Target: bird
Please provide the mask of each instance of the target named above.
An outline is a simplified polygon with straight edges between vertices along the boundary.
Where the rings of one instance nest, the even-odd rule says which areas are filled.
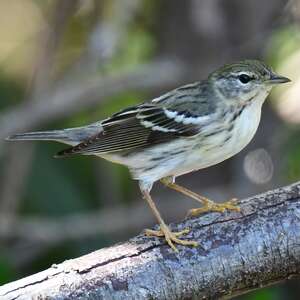
[[[260,123],[262,106],[273,87],[279,84],[290,82],[288,78],[277,74],[263,62],[255,59],[248,59],[222,66],[214,71],[205,79],[176,88],[156,98],[124,109],[115,113],[103,120],[84,126],[65,129],[14,134],[6,138],[11,141],[22,140],[44,140],[60,142],[70,146],[57,153],[55,157],[69,157],[77,154],[88,155],[94,155],[128,167],[133,178],[137,180],[143,197],[147,202],[159,224],[158,230],[146,229],[145,234],[149,237],[162,237],[174,251],[178,251],[177,245],[190,246],[198,246],[198,242],[181,238],[191,230],[187,228],[178,232],[171,231],[170,227],[166,224],[150,194],[153,184],[159,181],[166,186],[194,199],[203,205],[198,208],[190,209],[189,215],[194,216],[211,211],[222,212],[226,210],[241,211],[235,198],[223,203],[216,203],[211,200],[175,183],[175,177],[218,164],[240,152],[252,139]]]

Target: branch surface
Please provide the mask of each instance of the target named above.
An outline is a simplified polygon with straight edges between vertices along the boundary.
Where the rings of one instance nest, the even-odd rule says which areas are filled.
[[[174,253],[162,240],[145,238],[142,234],[124,243],[100,250],[78,258],[69,260],[36,274],[0,287],[0,299],[147,299],[189,299],[193,297],[201,299],[210,299],[231,298],[237,295],[300,275],[300,182],[295,184],[240,201],[242,212],[210,213],[197,218],[187,219],[181,223],[171,226],[175,231],[188,227],[192,229],[187,238],[199,241],[202,247],[192,248],[178,246],[179,253]]]

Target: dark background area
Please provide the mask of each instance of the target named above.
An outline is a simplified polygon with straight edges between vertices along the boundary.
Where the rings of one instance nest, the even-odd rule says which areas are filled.
[[[73,0],[47,1],[25,0],[2,0],[0,4],[0,285],[42,270],[51,265],[127,239],[154,224],[155,220],[126,168],[92,157],[80,156],[63,160],[54,160],[53,155],[65,146],[57,144],[32,142],[9,143],[4,140],[9,134],[33,130],[53,129],[79,126],[99,120],[124,107],[156,97],[172,88],[204,78],[219,65],[246,58],[262,59],[279,73],[292,79],[292,83],[276,89],[265,103],[260,128],[249,146],[233,158],[216,166],[177,178],[178,182],[217,201],[224,201],[233,197],[245,197],[296,181],[300,175],[300,30],[300,1],[222,0]],[[183,219],[188,208],[196,207],[197,203],[157,184],[154,188],[153,196],[167,222]],[[241,297],[241,299],[299,299],[298,281],[276,286]]]

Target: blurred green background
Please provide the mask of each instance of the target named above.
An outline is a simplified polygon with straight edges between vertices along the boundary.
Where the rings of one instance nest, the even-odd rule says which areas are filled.
[[[3,140],[8,134],[30,130],[63,128],[82,125],[99,120],[124,107],[156,97],[174,87],[202,79],[219,65],[243,58],[262,58],[279,73],[292,79],[293,83],[276,89],[265,105],[261,125],[255,138],[248,147],[235,157],[219,165],[179,178],[179,182],[216,200],[223,201],[234,196],[244,197],[296,181],[300,176],[300,23],[300,1],[185,0],[67,0],[53,1],[21,0],[1,0],[0,5],[0,285],[44,269],[53,264],[126,239],[154,224],[154,219],[139,193],[137,186],[125,168],[93,157],[78,157],[62,160],[53,160],[53,155],[65,146],[53,143],[8,143]],[[187,209],[195,206],[194,202],[161,187],[154,188],[154,196],[167,222],[183,219]],[[299,299],[299,288],[296,281],[285,285],[273,287],[246,295],[239,299]]]

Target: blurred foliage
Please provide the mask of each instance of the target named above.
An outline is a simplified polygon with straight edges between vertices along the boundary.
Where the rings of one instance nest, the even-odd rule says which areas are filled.
[[[18,81],[14,78],[12,78],[1,73],[0,78],[0,94],[1,98],[0,105],[0,111],[11,106],[17,104],[20,100],[21,102],[23,95],[24,97],[24,89],[19,81]]]
[[[6,283],[10,281],[15,280],[16,276],[16,271],[12,265],[11,264],[9,259],[3,254],[0,248],[0,285]]]
[[[268,47],[267,46],[266,56],[268,60],[272,66],[277,67],[292,54],[299,50],[300,40],[300,32],[298,23],[292,25],[288,25],[278,29],[272,34],[269,40]]]
[[[87,41],[88,35],[90,31],[91,27],[90,20],[86,17],[78,15],[71,18],[67,26],[63,35],[62,41],[57,52],[56,57],[55,72],[59,74],[63,72],[67,68],[71,66],[78,58],[82,52]]]
[[[278,300],[282,299],[280,296],[281,291],[280,288],[274,287],[270,288],[266,288],[252,293],[243,297],[243,300]]]
[[[294,129],[290,129],[290,131],[287,136],[281,148],[284,155],[283,160],[284,164],[283,168],[284,179],[293,182],[299,180],[300,174],[300,136],[299,132]]]
[[[54,146],[50,144],[45,147],[41,146],[37,147],[32,166],[31,173],[28,178],[27,188],[23,205],[23,213],[43,215],[43,214],[51,216],[63,215],[67,213],[82,211],[95,208],[98,203],[90,203],[87,201],[93,201],[95,193],[95,179],[92,173],[91,165],[93,161],[83,157],[78,158],[75,165],[72,163],[72,159],[59,161],[55,161],[51,158],[56,151]],[[51,189],[45,193],[46,187],[51,182]]]
[[[118,71],[123,68],[128,69],[132,69],[142,62],[146,61],[148,59],[153,55],[155,48],[155,43],[153,37],[150,33],[145,30],[141,28],[133,28],[129,32],[126,43],[125,44],[121,50],[118,56],[115,57],[112,61],[110,68],[112,70]]]
[[[9,75],[14,76],[18,79],[26,77],[34,64],[38,47],[38,40],[35,39],[41,28],[45,27],[46,21],[41,9],[37,6],[36,1],[26,0],[22,1],[14,0],[9,1],[1,1],[0,6],[0,35],[1,39],[0,56],[0,66],[3,72]],[[46,1],[44,7],[48,7],[47,2]]]

